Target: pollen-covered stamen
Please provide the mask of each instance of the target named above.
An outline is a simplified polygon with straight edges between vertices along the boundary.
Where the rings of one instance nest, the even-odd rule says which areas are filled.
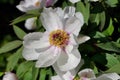
[[[38,0],[35,4],[36,7],[39,7],[40,6],[40,2]]]
[[[52,31],[49,36],[49,41],[51,45],[54,45],[58,47],[62,47],[62,48],[66,46],[68,44],[69,40],[69,34],[62,30],[54,30],[56,31]]]

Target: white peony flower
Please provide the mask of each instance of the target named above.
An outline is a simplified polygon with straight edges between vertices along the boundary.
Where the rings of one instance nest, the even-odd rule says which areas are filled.
[[[91,1],[96,2],[100,0],[89,0],[87,1]]]
[[[20,11],[25,12],[26,12],[33,9],[37,9],[50,6],[54,4],[56,4],[54,3],[58,1],[56,0],[23,0],[25,1],[21,1],[20,4],[16,6]]]
[[[17,76],[13,73],[11,72],[5,72],[5,75],[4,75],[2,80],[18,80]]]
[[[16,6],[20,11],[25,12],[29,11],[30,10],[37,9],[45,7],[51,6],[57,2],[57,0],[23,0],[25,1],[21,1],[19,5]],[[34,18],[30,18],[25,21],[25,25],[26,29],[31,30],[35,29],[37,27],[35,25],[36,17],[32,17]]]
[[[69,0],[70,2],[74,4],[82,0]],[[89,0],[87,1],[91,1],[96,2],[100,0]]]
[[[73,4],[78,2],[82,0],[69,0],[72,4],[73,2]]]
[[[52,65],[55,64],[58,66],[61,71],[67,71],[75,68],[79,63],[81,59],[80,53],[79,52],[77,48],[78,44],[78,42],[84,42],[87,40],[85,38],[84,41],[83,41],[83,37],[81,37],[82,39],[77,39],[79,33],[83,24],[83,17],[81,13],[75,13],[75,15],[68,18],[66,20],[63,15],[65,14],[57,13],[61,11],[57,11],[62,9],[57,9],[53,10],[52,8],[44,8],[43,12],[41,14],[41,21],[43,25],[46,30],[44,33],[37,32],[31,33],[25,36],[24,39],[23,43],[24,47],[23,53],[22,53],[24,58],[27,60],[37,60],[36,65],[36,67],[47,67]],[[84,36],[87,37],[88,39],[88,36]],[[63,18],[61,17],[62,15],[63,17]],[[79,15],[79,19],[78,17]]]
[[[63,75],[61,79],[61,77],[57,75],[58,76],[54,76],[50,79],[54,80],[58,80],[56,79],[60,80],[119,80],[120,78],[120,76],[116,73],[111,73],[103,74],[96,78],[94,73],[92,69],[84,69],[78,73],[78,77],[79,75],[80,79],[74,79],[74,76],[76,76],[70,73],[72,72],[69,72],[69,71],[64,74]],[[62,79],[62,78],[63,78],[64,79]]]

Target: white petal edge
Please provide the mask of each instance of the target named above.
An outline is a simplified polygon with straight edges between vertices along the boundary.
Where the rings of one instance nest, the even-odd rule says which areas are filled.
[[[43,12],[41,13],[41,17],[40,18],[43,25],[46,30],[50,32],[54,30],[61,29],[63,28],[63,26],[62,22],[60,18],[55,11],[51,8],[44,8]]]
[[[96,80],[119,80],[120,78],[120,76],[116,73],[107,73],[109,74],[104,74],[98,77]]]
[[[79,63],[81,59],[81,56],[78,50],[79,49],[73,49],[71,53],[68,54],[63,52],[62,54],[61,52],[61,55],[58,60],[57,63],[57,64],[59,67],[61,71],[66,71],[71,70],[75,68],[76,68],[76,67]]]
[[[73,35],[78,36],[79,32],[80,31],[82,26],[81,27],[81,23],[80,20],[76,17],[71,17],[67,19],[65,26],[65,31],[69,33],[70,34],[75,34]]]
[[[80,34],[77,39],[78,44],[84,43],[85,42],[89,40],[90,38],[91,37],[81,34]]]
[[[4,75],[2,80],[18,80],[17,76],[13,73],[11,72],[5,72],[5,75]]]
[[[24,48],[22,54],[23,57],[27,60],[37,60],[39,56],[39,53],[36,52],[35,49]]]
[[[79,72],[78,74],[80,77],[84,77],[90,79],[95,79],[96,78],[93,70],[88,68],[89,69],[84,69]]]
[[[62,80],[60,76],[58,75],[54,76],[53,77],[52,75],[51,80]]]
[[[47,50],[43,52],[40,53],[38,60],[36,63],[36,67],[46,67],[50,66],[54,64],[58,58],[61,52],[61,49],[59,49],[56,47],[52,47],[54,46],[51,47]]]
[[[79,2],[77,1],[82,1],[80,0],[69,0],[72,4],[73,2],[73,4]]]

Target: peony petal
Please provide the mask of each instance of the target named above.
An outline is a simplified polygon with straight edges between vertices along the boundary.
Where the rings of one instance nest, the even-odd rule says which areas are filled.
[[[44,8],[43,12],[41,14],[41,21],[43,25],[47,31],[54,31],[52,30],[62,29],[63,25],[61,20],[57,14],[58,13],[55,13],[53,9],[49,8]]]
[[[25,28],[28,30],[32,30],[36,28],[36,26],[35,22],[37,18],[35,17],[31,18],[30,18],[25,21]]]
[[[73,4],[78,2],[82,0],[69,0],[72,4],[73,2]]]
[[[78,25],[82,27],[84,23],[84,18],[82,14],[83,13],[77,12],[76,11],[75,15],[79,20],[80,21],[80,25]]]
[[[22,54],[23,57],[27,60],[37,60],[39,55],[39,53],[37,53],[34,49],[24,48]]]
[[[78,74],[81,78],[82,77],[90,79],[95,79],[96,78],[94,73],[92,69],[85,69],[81,70]]]
[[[53,77],[52,75],[51,80],[62,80],[60,76],[58,75],[54,76]]]
[[[50,66],[55,63],[59,56],[61,52],[61,49],[60,49],[56,47],[52,47],[54,46],[51,47],[47,50],[43,52],[40,53],[38,61],[36,63],[36,67],[46,67]]]
[[[83,59],[81,63],[82,63],[82,64],[79,64],[80,65],[76,67],[76,68],[69,71],[61,71],[58,65],[57,66],[57,62],[52,65],[54,69],[57,74],[58,76],[59,74],[59,77],[63,80],[64,80],[64,79],[63,75],[67,73],[67,72],[71,72],[70,73],[74,78],[75,74],[76,76],[79,69],[80,69],[81,65],[83,65],[83,64]],[[72,78],[72,77],[71,76],[71,78]]]
[[[96,79],[94,80],[119,80],[120,78],[120,76],[116,73],[107,73],[109,74],[104,74],[100,76]]]
[[[29,48],[34,48],[33,44],[34,45],[33,43],[36,41],[39,41],[40,39],[43,35],[43,33],[39,32],[32,32],[34,33],[30,33],[24,36],[24,40],[23,43],[24,47]]]
[[[75,15],[75,7],[69,6],[70,7],[65,7],[64,12],[64,18],[69,18]]]
[[[11,72],[5,72],[5,75],[4,75],[2,80],[18,80],[17,76],[13,73]]]
[[[91,38],[88,36],[80,34],[78,37],[77,41],[79,45],[80,44],[83,43],[89,40]]]
[[[58,65],[61,71],[67,71],[73,69],[79,64],[81,57],[79,52],[78,49],[74,48],[76,49],[73,49],[71,53],[67,54],[65,52],[61,53],[61,54],[57,62]]]
[[[79,19],[75,17],[72,17],[70,18],[66,21],[65,30],[66,31],[70,34],[72,33],[73,34],[76,36],[78,36],[79,32],[80,31],[82,26],[81,27],[81,23]]]

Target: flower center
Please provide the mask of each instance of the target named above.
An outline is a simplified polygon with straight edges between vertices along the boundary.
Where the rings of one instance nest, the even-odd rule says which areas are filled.
[[[49,41],[51,45],[55,45],[55,46],[63,48],[64,47],[68,44],[69,40],[69,34],[62,30],[54,30],[56,31],[52,31],[49,36]]]
[[[40,2],[38,0],[35,4],[36,7],[39,7],[40,6]]]

